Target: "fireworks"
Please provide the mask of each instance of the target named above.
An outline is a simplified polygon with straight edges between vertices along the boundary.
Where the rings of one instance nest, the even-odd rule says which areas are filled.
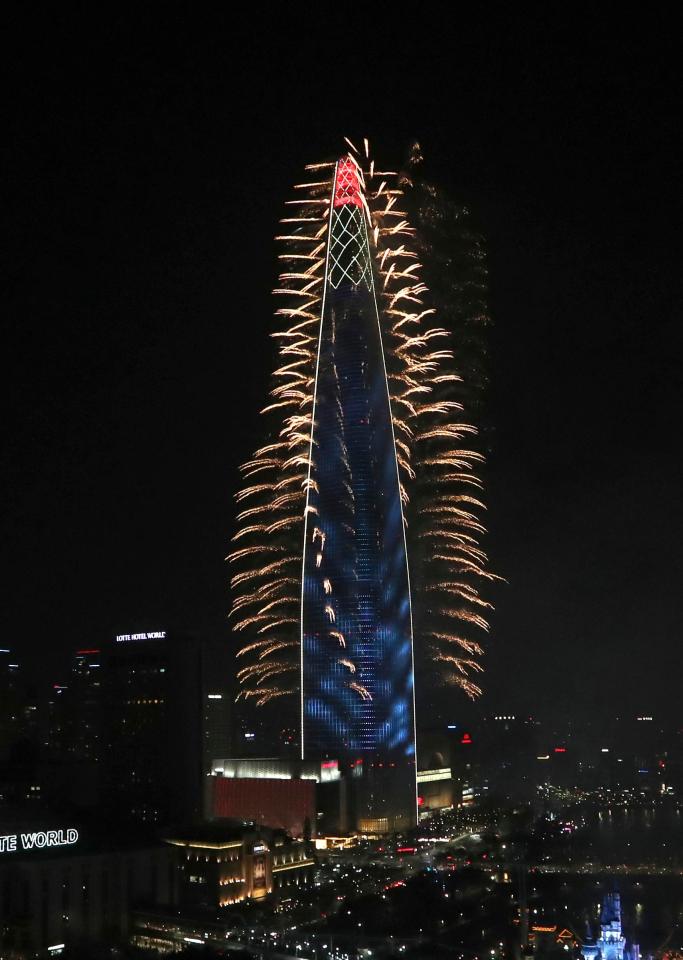
[[[234,599],[231,612],[233,629],[249,638],[239,651],[241,695],[263,705],[274,698],[298,695],[300,687],[305,542],[311,549],[321,577],[321,607],[347,688],[365,705],[373,700],[335,612],[335,578],[326,568],[326,532],[318,517],[314,398],[326,285],[333,288],[346,279],[330,247],[331,208],[366,219],[372,262],[366,264],[361,247],[354,261],[357,277],[374,287],[386,368],[403,518],[412,583],[413,629],[416,657],[433,663],[445,682],[459,686],[472,698],[481,691],[472,678],[480,672],[481,638],[489,628],[485,617],[492,605],[479,594],[480,585],[494,580],[479,542],[484,531],[478,469],[484,457],[468,443],[478,430],[464,418],[463,404],[454,398],[453,387],[461,382],[449,332],[438,324],[438,312],[421,277],[422,267],[415,245],[416,233],[404,209],[402,180],[397,174],[376,170],[364,140],[362,156],[348,140],[350,151],[337,163],[310,164],[308,182],[297,184],[277,239],[283,246],[275,316],[284,326],[272,335],[280,356],[269,401],[262,411],[271,424],[270,437],[242,467],[245,485],[237,496],[240,507],[234,550],[229,554]],[[353,488],[343,478],[348,466],[348,452],[341,441],[337,453],[348,516],[343,529],[353,535]]]

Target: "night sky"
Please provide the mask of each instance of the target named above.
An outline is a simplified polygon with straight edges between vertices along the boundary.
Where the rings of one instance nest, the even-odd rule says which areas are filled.
[[[239,463],[253,451],[273,357],[272,318],[277,222],[305,163],[333,156],[343,148],[343,136],[370,138],[375,156],[390,168],[401,162],[412,139],[422,144],[428,175],[469,208],[488,241],[491,304],[489,522],[492,567],[509,581],[497,589],[483,706],[490,711],[572,709],[583,714],[673,710],[679,697],[681,594],[680,354],[677,349],[681,312],[681,52],[676,25],[649,13],[648,23],[523,21],[512,16],[443,22],[443,5],[423,5],[402,23],[385,12],[374,22],[338,7],[290,5],[280,21],[261,14],[240,25],[226,5],[222,19],[140,7],[130,16],[116,6],[96,20],[69,3],[10,23],[3,86],[9,101],[3,156],[9,162],[2,367],[6,392],[2,537],[5,561],[2,639],[42,681],[65,677],[68,652],[107,641],[115,633],[167,627],[226,637],[226,565]]]

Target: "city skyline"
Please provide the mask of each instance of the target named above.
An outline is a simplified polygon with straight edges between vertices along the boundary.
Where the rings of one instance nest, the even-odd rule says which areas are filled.
[[[683,726],[680,708],[683,530],[679,424],[683,406],[677,347],[683,289],[680,259],[683,64],[679,24],[669,12],[478,10],[424,4],[405,17],[398,8],[312,5],[246,9],[68,4],[11,8],[6,20],[4,385],[7,391],[0,539],[5,549],[0,654],[0,953],[15,960],[213,956],[316,960],[683,960]]]
[[[679,600],[673,579],[680,559],[676,423],[680,409],[673,358],[680,285],[675,253],[678,210],[673,104],[677,82],[667,44],[655,58],[653,37],[597,21],[590,45],[577,47],[568,37],[538,44],[541,31],[507,20],[475,28],[453,64],[433,62],[428,47],[417,42],[401,111],[382,103],[347,68],[322,97],[303,79],[291,78],[293,102],[302,97],[321,122],[306,142],[310,122],[273,104],[264,109],[254,138],[252,110],[234,103],[230,124],[215,124],[235,83],[223,50],[181,42],[172,25],[144,63],[95,30],[95,78],[82,95],[78,60],[68,66],[69,31],[29,55],[37,82],[15,101],[7,132],[16,140],[10,208],[10,379],[13,418],[5,503],[14,508],[4,533],[11,550],[5,632],[40,679],[54,674],[61,656],[136,625],[222,634],[227,600],[224,566],[239,464],[250,454],[267,373],[243,372],[234,357],[257,352],[271,307],[273,244],[279,203],[311,153],[324,152],[340,131],[354,138],[367,132],[383,155],[398,156],[418,137],[433,179],[469,208],[487,243],[491,284],[489,487],[492,568],[509,581],[497,590],[495,630],[487,657],[487,701],[518,709],[528,702],[615,713],[624,701],[669,707],[676,691]],[[274,76],[264,59],[249,75],[255,90],[272,89]],[[512,40],[493,58],[488,38],[504,31]],[[375,69],[396,77],[388,53],[379,53]],[[193,90],[211,106],[206,115],[193,110]],[[259,184],[256,196],[244,188],[247,175]],[[138,45],[154,31],[142,22]],[[420,64],[434,68],[427,83]]]

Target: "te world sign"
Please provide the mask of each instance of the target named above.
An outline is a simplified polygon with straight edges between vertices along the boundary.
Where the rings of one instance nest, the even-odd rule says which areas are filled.
[[[78,842],[79,836],[78,830],[74,828],[65,828],[56,830],[41,831],[0,836],[0,853],[9,853],[24,850],[40,849],[73,845]]]

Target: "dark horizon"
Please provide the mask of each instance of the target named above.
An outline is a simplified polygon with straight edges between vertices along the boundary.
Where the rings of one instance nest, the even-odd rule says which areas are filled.
[[[506,17],[456,30],[451,43],[413,37],[409,57],[394,62],[387,49],[331,52],[319,81],[292,66],[281,34],[249,46],[227,17],[190,26],[177,17],[159,25],[144,11],[134,37],[127,17],[89,21],[61,14],[18,34],[9,76],[14,95],[6,133],[10,145],[9,342],[6,346],[10,415],[2,537],[8,551],[4,640],[39,681],[63,680],[71,651],[105,643],[117,633],[149,629],[182,630],[229,639],[226,555],[234,521],[238,466],[251,453],[271,367],[276,224],[305,163],[343,151],[343,136],[369,136],[377,159],[391,167],[401,162],[414,138],[422,143],[428,174],[455,200],[467,205],[487,241],[491,304],[488,493],[491,567],[509,581],[496,589],[482,710],[576,711],[585,716],[644,710],[673,717],[679,676],[678,628],[683,612],[674,579],[681,562],[680,469],[676,426],[682,413],[674,346],[681,299],[677,48],[664,22],[643,28],[594,20],[588,41]],[[403,97],[397,104],[370,89],[386,79]]]

